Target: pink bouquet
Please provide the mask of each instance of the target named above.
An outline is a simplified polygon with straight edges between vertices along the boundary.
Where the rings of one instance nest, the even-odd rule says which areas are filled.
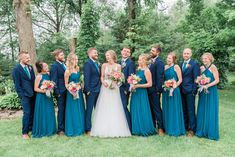
[[[72,94],[74,99],[79,99],[79,93],[78,92],[81,88],[81,87],[79,83],[70,82],[68,85],[68,89],[71,94]]]
[[[46,96],[51,97],[51,93],[52,93],[55,86],[55,83],[53,81],[45,80],[42,82],[41,88],[40,86],[40,89],[45,90],[46,90]]]
[[[125,83],[125,78],[123,73],[122,72],[114,71],[109,75],[109,80],[111,80],[111,82],[109,86],[110,89],[116,88],[115,87],[113,84],[114,82],[119,88],[121,86],[124,81]]]
[[[206,77],[203,73],[201,76],[198,76],[195,82],[199,85],[199,87],[198,91],[201,92],[203,91],[203,88],[205,93],[209,93],[209,91],[203,87],[206,87],[204,86],[210,83],[210,78]]]
[[[141,80],[142,79],[138,76],[133,74],[130,74],[132,75],[128,77],[127,81],[130,85],[129,91],[131,91],[131,89],[133,86],[134,85],[138,84]]]
[[[176,83],[175,79],[173,79],[165,81],[163,87],[166,92],[168,89],[169,93],[169,96],[173,96],[174,87],[173,89],[173,87]]]

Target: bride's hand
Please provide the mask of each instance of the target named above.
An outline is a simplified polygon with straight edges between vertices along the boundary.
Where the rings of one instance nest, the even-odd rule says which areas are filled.
[[[108,83],[104,81],[103,84],[106,88],[108,87]]]

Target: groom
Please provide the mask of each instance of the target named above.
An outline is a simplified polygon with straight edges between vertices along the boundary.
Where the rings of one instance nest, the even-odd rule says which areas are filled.
[[[162,60],[161,60],[159,56],[162,50],[160,46],[161,45],[155,45],[153,46],[152,46],[150,54],[152,58],[152,62],[149,67],[150,70],[152,75],[152,87],[148,88],[148,93],[152,115],[152,116],[155,128],[156,126],[156,120],[157,122],[158,130],[158,134],[161,135],[165,134],[164,133],[163,128],[164,130],[163,126],[162,111],[160,103],[160,99],[162,91],[162,86],[164,82],[164,64]]]
[[[101,84],[100,80],[100,76],[101,70],[100,72],[100,67],[97,61],[98,59],[98,53],[96,49],[97,48],[89,48],[87,53],[89,57],[88,61],[84,64],[84,91],[86,99],[87,106],[86,109],[85,126],[85,130],[87,135],[90,135],[91,127],[91,119],[93,108],[94,108],[99,95]]]
[[[130,112],[128,110],[127,105],[128,107],[128,102],[130,93],[129,88],[130,87],[128,83],[127,84],[127,80],[130,75],[135,73],[135,65],[131,58],[130,59],[131,53],[131,49],[128,47],[124,47],[121,52],[122,58],[121,63],[122,71],[125,77],[125,84],[124,82],[120,88],[120,91],[122,102],[126,117],[130,130],[131,130],[131,121]]]
[[[34,86],[35,74],[33,70],[33,67],[29,65],[30,60],[30,56],[28,52],[22,51],[20,51],[18,55],[19,56],[20,64],[16,65],[16,66],[13,70],[13,71],[12,75],[16,91],[21,101],[21,102],[23,109],[23,117],[22,124],[23,122],[22,132],[23,136],[22,134],[23,139],[29,139],[29,137],[28,133],[32,130],[33,120],[35,97]]]

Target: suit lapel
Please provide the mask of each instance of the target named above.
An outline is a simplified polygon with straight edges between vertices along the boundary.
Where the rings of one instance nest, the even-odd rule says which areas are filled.
[[[64,72],[65,70],[62,64],[57,61],[56,62],[59,67],[61,67],[61,68]]]
[[[90,64],[95,68],[97,73],[100,74],[99,70],[101,69],[98,70],[94,62],[90,59],[89,60]],[[99,68],[99,67],[98,66],[98,68]]]
[[[190,67],[186,67],[185,72],[184,70],[183,75],[186,75],[189,71],[189,70],[191,67],[193,62],[191,61],[193,60],[190,60],[187,66],[190,65]]]
[[[25,71],[21,65],[20,63],[18,69],[19,67],[19,69],[23,74],[25,79],[30,80]],[[31,73],[30,72],[30,74],[31,74]]]

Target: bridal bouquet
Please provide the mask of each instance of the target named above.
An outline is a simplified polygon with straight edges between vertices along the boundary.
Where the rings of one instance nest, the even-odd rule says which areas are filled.
[[[134,85],[138,84],[141,80],[142,79],[138,76],[134,74],[130,74],[132,75],[128,77],[127,81],[130,85],[129,91],[131,91],[131,90],[133,86]]]
[[[198,91],[201,92],[202,92],[204,88],[204,92],[206,93],[206,94],[210,92],[208,90],[203,87],[206,87],[204,86],[210,83],[210,78],[206,77],[203,73],[201,76],[198,76],[195,82],[199,85],[199,87]]]
[[[68,84],[68,89],[71,94],[72,94],[74,99],[79,99],[79,93],[78,92],[81,88],[80,84],[79,83],[71,82]]]
[[[114,71],[109,75],[109,80],[111,80],[111,82],[109,86],[110,89],[114,89],[116,84],[119,88],[125,81],[125,77],[123,73],[122,72]]]
[[[45,90],[46,90],[46,96],[51,97],[51,93],[52,93],[55,86],[55,83],[53,81],[45,80],[42,82],[41,88],[40,86],[40,89]]]
[[[163,87],[165,91],[169,91],[169,96],[173,96],[174,87],[173,89],[173,87],[176,83],[175,79],[173,79],[165,81]]]

